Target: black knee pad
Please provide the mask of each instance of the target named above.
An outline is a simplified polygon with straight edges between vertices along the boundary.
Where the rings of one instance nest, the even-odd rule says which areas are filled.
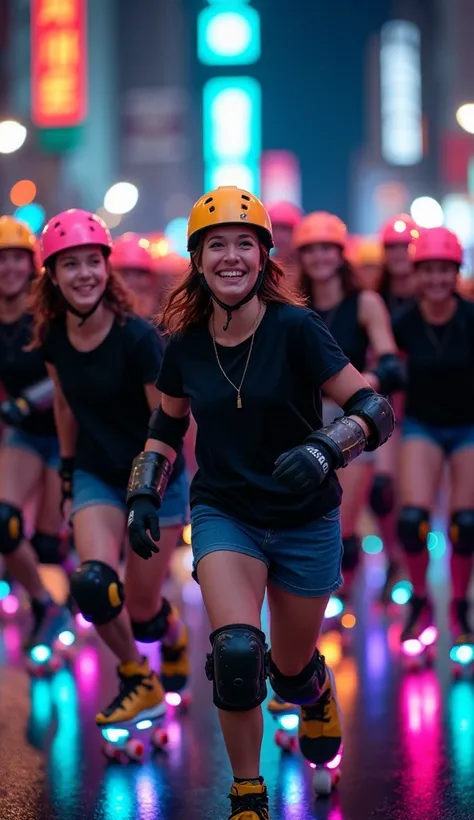
[[[31,543],[41,564],[61,565],[65,557],[66,551],[63,543],[58,535],[50,535],[37,531],[31,539]]]
[[[70,580],[71,593],[84,618],[95,625],[104,625],[111,621],[118,616],[122,609],[124,601],[124,594],[123,585],[116,571],[108,565],[100,561],[91,560],[83,563],[72,573]]]
[[[210,636],[212,651],[207,655],[206,674],[208,680],[213,681],[213,702],[219,709],[227,711],[248,711],[260,705],[265,699],[267,694],[266,681],[266,646],[264,633],[252,626],[244,624],[234,624],[215,630]]]
[[[169,617],[171,613],[171,607],[167,599],[163,598],[162,608],[153,618],[146,622],[140,622],[132,621],[132,628],[135,639],[143,643],[151,643],[159,641],[164,637],[168,629],[169,623]]]
[[[402,546],[407,554],[420,554],[426,547],[428,534],[430,530],[430,515],[429,510],[421,508],[409,506],[402,508],[397,524],[398,537]]]
[[[451,517],[449,532],[453,553],[459,555],[466,557],[471,557],[474,553],[474,509],[466,509],[454,512]]]
[[[326,669],[324,659],[316,649],[311,660],[297,676],[286,676],[282,674],[272,660],[270,652],[269,665],[269,678],[274,692],[286,702],[297,704],[313,703],[319,698],[326,679]]]
[[[20,545],[24,536],[24,528],[22,511],[16,507],[4,502],[0,502],[0,554],[8,555],[14,552]]]
[[[346,571],[347,572],[354,571],[357,567],[359,563],[361,546],[360,539],[354,535],[343,538],[342,572]]]
[[[369,500],[372,511],[379,517],[384,517],[388,515],[393,511],[395,503],[395,492],[394,481],[392,477],[388,475],[376,475],[373,481]]]

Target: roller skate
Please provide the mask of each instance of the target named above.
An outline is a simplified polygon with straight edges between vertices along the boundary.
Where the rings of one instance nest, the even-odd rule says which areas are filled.
[[[435,658],[435,647],[438,636],[438,632],[434,624],[434,618],[431,604],[427,598],[413,595],[408,604],[409,608],[409,616],[406,625],[401,634],[400,641],[405,667],[410,671],[415,671],[426,665],[431,665]]]
[[[338,702],[334,677],[332,670],[325,666],[326,676],[321,695],[315,703],[302,705],[300,709],[300,717],[298,734],[300,750],[314,771],[313,776],[313,788],[316,795],[327,796],[338,785],[341,775],[339,767],[342,759],[342,720]]]
[[[286,702],[275,694],[268,704],[268,711],[277,722],[278,728],[275,734],[275,744],[284,752],[295,752],[298,748],[298,741],[296,731],[299,724],[299,706]]]
[[[452,647],[450,651],[450,656],[453,674],[456,679],[463,677],[467,673],[472,672],[474,665],[474,633],[469,622],[469,603],[465,598],[451,601],[450,612],[451,629],[453,640]]]
[[[34,677],[43,677],[53,674],[73,660],[74,656],[73,646],[75,641],[72,616],[67,606],[55,604],[51,599],[46,603],[32,601],[31,606],[33,621],[31,633],[25,641],[23,647],[28,656],[27,661],[27,669]]]
[[[181,620],[177,608],[173,607],[169,617],[167,634],[161,643],[161,664],[160,679],[164,690],[167,704],[185,710],[189,707],[191,700],[187,686],[190,673],[189,648],[189,636],[187,628]]]
[[[107,759],[114,762],[131,761],[140,762],[144,759],[146,747],[141,735],[145,730],[152,729],[149,738],[152,747],[156,750],[162,750],[166,747],[168,740],[166,732],[159,724],[165,715],[166,709],[163,689],[155,672],[151,670],[147,659],[144,657],[140,665],[132,661],[122,664],[118,667],[119,693],[105,710],[96,716],[96,724],[100,728],[104,739],[103,752]]]
[[[267,789],[262,777],[260,777],[259,782],[253,781],[235,782],[232,784],[229,796],[231,803],[231,812],[229,816],[229,820],[270,820]]]

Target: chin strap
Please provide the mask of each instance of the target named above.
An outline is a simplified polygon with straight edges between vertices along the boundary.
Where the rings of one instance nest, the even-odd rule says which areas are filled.
[[[226,312],[227,316],[226,322],[223,328],[224,332],[228,330],[232,317],[233,312],[249,302],[259,291],[263,282],[266,266],[266,260],[252,288],[246,296],[234,305],[228,305],[221,301],[215,294],[209,286],[203,274],[199,274],[201,284],[209,294],[214,301],[218,305]]]
[[[105,289],[104,291],[94,305],[86,312],[80,311],[70,304],[68,300],[64,296],[62,292],[59,287],[55,285],[56,290],[67,310],[69,312],[82,320],[78,323],[80,328],[85,322],[97,309],[101,303],[105,295]]]

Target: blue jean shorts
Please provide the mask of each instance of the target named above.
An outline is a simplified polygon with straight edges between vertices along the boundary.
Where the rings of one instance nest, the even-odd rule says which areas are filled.
[[[126,489],[110,486],[94,475],[80,469],[76,469],[73,476],[73,492],[72,515],[83,509],[91,506],[106,505],[115,507],[121,510],[126,514]],[[189,483],[186,471],[183,471],[179,477],[169,486],[166,492],[160,509],[159,518],[161,527],[183,526],[189,522]]]
[[[30,433],[18,428],[9,428],[5,429],[1,442],[1,446],[24,450],[32,453],[41,459],[44,463],[46,467],[58,471],[60,462],[59,443],[56,435],[42,435]]]
[[[339,508],[334,509],[324,516],[308,524],[288,530],[273,530],[246,524],[206,505],[197,505],[191,510],[192,544],[195,572],[199,562],[204,556],[217,551],[231,551],[251,556],[264,562],[268,569],[268,578],[277,586],[295,595],[309,598],[325,596],[337,590],[342,583],[341,564],[343,551]]]
[[[470,448],[474,448],[474,425],[464,425],[448,427],[440,427],[424,423],[415,419],[407,417],[403,422],[402,431],[402,440],[407,440],[411,438],[424,439],[434,444],[443,450],[444,454],[449,457],[463,449]]]

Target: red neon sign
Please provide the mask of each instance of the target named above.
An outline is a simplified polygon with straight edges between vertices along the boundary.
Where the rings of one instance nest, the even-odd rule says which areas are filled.
[[[87,63],[86,0],[32,0],[31,9],[31,103],[33,124],[41,128],[60,128],[76,126],[83,122],[87,113]]]

